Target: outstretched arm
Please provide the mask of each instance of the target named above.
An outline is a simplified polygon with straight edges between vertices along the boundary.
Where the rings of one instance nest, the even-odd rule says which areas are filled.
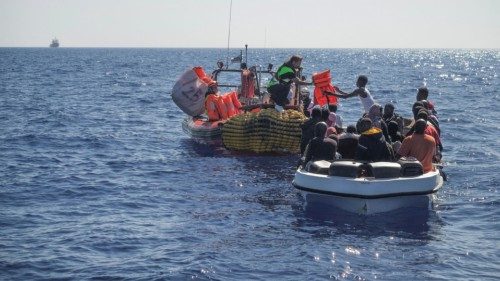
[[[328,95],[332,95],[341,98],[347,98],[351,97],[356,96],[359,94],[355,91],[351,93],[347,93],[341,90],[336,86],[334,86],[335,92],[325,91],[324,92]]]
[[[311,85],[314,83],[312,82],[307,82],[307,81],[296,78],[294,78],[294,83],[297,85]]]

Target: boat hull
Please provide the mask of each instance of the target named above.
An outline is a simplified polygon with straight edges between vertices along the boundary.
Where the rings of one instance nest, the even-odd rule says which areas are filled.
[[[383,178],[379,179],[371,177],[350,178],[348,177],[332,176],[308,172],[302,169],[298,169],[293,180],[293,184],[303,195],[306,200],[306,204],[324,204],[331,205],[350,212],[369,214],[392,211],[399,208],[419,206],[420,207],[425,207],[429,205],[431,195],[440,189],[443,184],[443,179],[438,170],[427,173],[419,176],[391,178]]]
[[[201,118],[188,116],[182,121],[182,127],[183,131],[193,139],[198,142],[205,144],[218,145],[222,145],[222,136],[221,125],[226,121],[209,121],[205,118]]]
[[[328,210],[335,208],[352,213],[369,215],[372,214],[383,213],[405,208],[411,208],[423,210],[429,209],[436,194],[402,196],[371,199],[320,194],[306,191],[300,191],[305,200],[305,209]]]
[[[438,170],[414,177],[406,177],[377,179],[368,177],[354,178],[331,176],[313,173],[308,172],[300,168],[295,174],[293,185],[300,190],[315,193],[348,197],[371,199],[412,195],[423,195],[436,192],[443,185],[443,179]]]

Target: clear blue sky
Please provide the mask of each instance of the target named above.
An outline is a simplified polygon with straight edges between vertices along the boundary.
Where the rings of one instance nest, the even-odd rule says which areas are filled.
[[[238,48],[248,43],[250,47],[291,48],[500,48],[500,0],[301,0],[233,0],[230,47]],[[65,47],[227,47],[230,0],[77,0],[0,0],[0,47],[22,46],[46,47],[53,37],[57,37]]]

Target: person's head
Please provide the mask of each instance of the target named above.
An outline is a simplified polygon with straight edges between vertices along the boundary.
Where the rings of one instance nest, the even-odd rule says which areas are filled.
[[[295,68],[299,68],[301,66],[302,58],[302,57],[298,55],[294,55],[290,57],[289,61],[291,65]]]
[[[324,122],[318,122],[315,126],[314,130],[315,136],[316,137],[321,137],[321,138],[325,137],[325,136],[327,129],[327,124]]]
[[[206,95],[213,94],[217,93],[218,91],[218,87],[217,82],[212,80],[213,81],[209,82],[207,90]]]
[[[395,121],[391,121],[387,124],[388,130],[389,135],[393,136],[397,135],[399,128],[399,126],[397,122]]]
[[[311,115],[313,119],[317,119],[321,118],[322,114],[322,111],[320,107],[313,107]]]
[[[330,113],[329,109],[326,107],[322,107],[321,110],[321,118],[323,121],[327,121],[329,117]]]
[[[368,81],[368,80],[367,76],[363,75],[359,75],[361,76],[358,76],[356,84],[357,87],[365,87],[367,85]]]
[[[382,108],[379,104],[375,103],[370,107],[368,115],[372,118],[375,117],[381,117],[382,115]]]
[[[354,125],[350,125],[346,128],[346,132],[349,133],[353,134],[356,133],[356,127]]]
[[[425,109],[429,109],[429,102],[426,100],[421,100],[422,103]]]
[[[416,99],[417,101],[426,100],[428,99],[428,96],[429,92],[427,87],[421,87],[419,88],[418,89]]]
[[[416,119],[416,115],[417,115],[419,110],[424,109],[423,103],[420,101],[418,101],[414,103],[412,107],[412,112],[415,119]]]
[[[368,118],[363,118],[359,120],[358,125],[358,132],[362,133],[372,128],[372,120]]]
[[[332,112],[336,113],[337,109],[338,109],[337,104],[330,104],[329,103],[328,108],[330,111],[331,112]]]
[[[427,123],[426,121],[422,119],[418,119],[415,124],[415,126],[414,133],[419,134],[424,134],[425,128],[426,130]]]
[[[334,139],[338,140],[337,133],[336,129],[333,127],[328,127],[326,132],[326,136],[331,138]]]
[[[384,112],[383,112],[385,116],[392,116],[394,113],[395,108],[393,104],[392,103],[388,103],[386,104],[385,104],[384,108]]]
[[[334,125],[332,126],[336,125],[337,121],[337,116],[334,112],[330,112],[329,116],[328,117],[328,121],[332,123],[330,124]]]
[[[428,111],[426,109],[422,109],[420,110],[419,110],[417,114],[416,119],[421,119],[427,121],[428,119]]]

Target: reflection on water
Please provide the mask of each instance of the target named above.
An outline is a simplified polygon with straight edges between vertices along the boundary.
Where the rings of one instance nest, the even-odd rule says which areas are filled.
[[[190,157],[219,157],[223,156],[227,154],[227,150],[226,150],[221,146],[217,144],[217,145],[205,143],[200,142],[195,140],[196,139],[186,137],[180,140],[182,150],[186,151]]]
[[[434,209],[433,199],[434,195],[427,195],[423,196],[406,196],[406,198],[402,198],[405,206],[386,212],[370,214],[349,211],[345,210],[344,206],[340,207],[334,196],[322,196],[322,198],[317,197],[312,200],[304,200],[302,208],[295,210],[297,221],[300,227],[307,226],[327,226],[336,228],[336,234],[354,234],[358,236],[376,237],[381,236],[401,236],[412,239],[431,240],[436,234],[443,224],[443,222]],[[352,199],[341,203],[352,202]],[[376,203],[384,204],[384,200]],[[365,199],[357,199],[362,201]],[[411,204],[408,203],[413,200]]]

